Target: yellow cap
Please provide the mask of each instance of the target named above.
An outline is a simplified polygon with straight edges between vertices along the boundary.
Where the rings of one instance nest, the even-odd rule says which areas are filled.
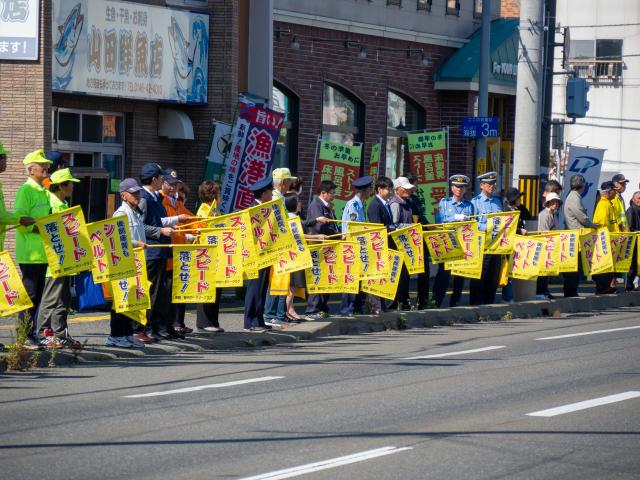
[[[66,169],[61,169],[54,172],[50,177],[50,184],[60,184],[68,181],[77,183],[81,181],[73,176],[69,168],[64,168]]]
[[[28,165],[33,163],[46,164],[52,164],[52,161],[46,158],[45,153],[43,149],[38,149],[26,155],[23,161],[23,165]]]
[[[292,176],[290,170],[287,168],[278,168],[273,170],[272,176],[273,180],[282,180],[291,179],[295,180],[297,177]]]

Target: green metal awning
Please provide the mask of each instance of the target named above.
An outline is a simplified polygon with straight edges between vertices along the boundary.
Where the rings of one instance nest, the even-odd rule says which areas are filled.
[[[491,22],[489,84],[489,92],[494,93],[515,95],[518,61],[519,19],[496,19]],[[468,43],[448,58],[435,74],[435,90],[456,90],[477,91],[480,59],[481,29],[477,29],[469,39]]]

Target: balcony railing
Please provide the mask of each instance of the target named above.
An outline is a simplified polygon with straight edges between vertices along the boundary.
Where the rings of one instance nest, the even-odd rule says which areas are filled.
[[[569,69],[575,71],[577,76],[589,80],[593,83],[603,84],[620,83],[622,78],[623,64],[623,60],[598,60],[592,59],[578,60],[569,60]]]

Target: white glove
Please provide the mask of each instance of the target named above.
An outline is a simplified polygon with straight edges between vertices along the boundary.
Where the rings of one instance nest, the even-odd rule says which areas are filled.
[[[454,216],[454,220],[457,221],[465,221],[469,219],[469,218],[467,215],[463,214],[455,214]]]

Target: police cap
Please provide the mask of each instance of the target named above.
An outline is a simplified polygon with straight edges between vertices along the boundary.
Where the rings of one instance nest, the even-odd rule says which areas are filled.
[[[470,183],[470,179],[467,176],[459,174],[455,174],[457,175],[452,175],[449,179],[451,185],[460,186],[466,186]]]
[[[498,176],[496,172],[492,171],[493,172],[488,172],[478,176],[477,178],[480,182],[481,183],[496,183],[497,181]]]
[[[353,187],[359,189],[364,189],[371,186],[374,180],[372,176],[366,176],[360,177],[356,179],[352,182]]]
[[[273,177],[269,176],[249,186],[249,190],[255,193],[263,191],[270,190],[273,188],[273,183],[272,178]]]

